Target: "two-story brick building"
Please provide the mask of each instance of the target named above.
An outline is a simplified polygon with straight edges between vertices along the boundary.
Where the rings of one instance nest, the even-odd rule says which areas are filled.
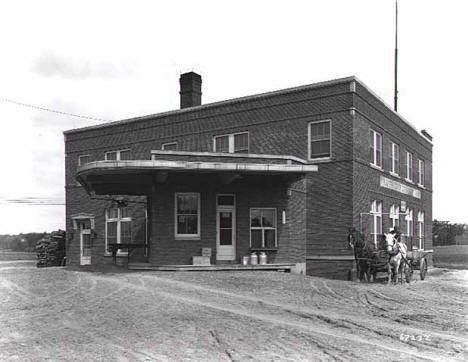
[[[103,124],[64,132],[66,149],[67,255],[71,264],[90,264],[111,262],[108,245],[116,243],[148,244],[148,249],[135,252],[132,257],[156,265],[186,265],[206,247],[212,250],[211,263],[240,262],[240,258],[254,251],[267,253],[269,262],[294,264],[296,272],[345,278],[353,262],[352,252],[346,245],[347,230],[353,226],[361,230],[372,241],[391,226],[399,225],[411,245],[426,249],[431,248],[432,203],[432,145],[429,134],[422,134],[391,109],[355,77],[346,78],[203,105],[201,101],[201,77],[193,72],[181,75],[181,109],[164,113]]]

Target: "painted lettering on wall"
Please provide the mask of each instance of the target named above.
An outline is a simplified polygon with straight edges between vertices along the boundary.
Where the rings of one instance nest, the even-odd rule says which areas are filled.
[[[419,199],[421,198],[421,192],[418,190],[414,188],[405,185],[401,183],[385,177],[384,176],[380,176],[380,186],[383,187],[399,192],[403,194],[409,195]]]

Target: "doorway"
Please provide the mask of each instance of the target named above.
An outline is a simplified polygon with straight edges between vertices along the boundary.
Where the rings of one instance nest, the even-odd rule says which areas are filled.
[[[224,261],[232,261],[236,259],[236,223],[235,200],[235,195],[230,195],[221,194],[216,196],[217,203],[216,214],[217,246],[216,259]]]
[[[92,247],[91,238],[91,219],[78,220],[77,222],[80,238],[80,265],[91,265],[91,251]]]

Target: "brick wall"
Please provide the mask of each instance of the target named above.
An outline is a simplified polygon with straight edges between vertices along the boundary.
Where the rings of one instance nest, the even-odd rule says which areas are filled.
[[[267,252],[269,262],[305,262],[305,203],[303,195],[297,181],[286,179],[280,176],[249,176],[228,185],[221,185],[215,176],[191,176],[190,182],[186,182],[188,177],[173,175],[163,184],[156,185],[151,201],[153,218],[150,262],[158,265],[167,264],[191,264],[193,255],[201,255],[201,247],[213,248],[211,262],[216,264],[216,194],[234,194],[236,202],[236,262],[240,262],[241,257],[250,254],[250,208],[275,208],[277,221],[277,238],[278,250],[274,252]],[[175,192],[196,192],[200,194],[200,213],[201,234],[199,240],[181,240],[175,238]],[[287,220],[286,224],[282,224],[282,210],[286,210]],[[291,187],[296,191],[288,192]]]
[[[238,234],[237,257],[248,253],[248,208],[252,205],[278,207],[278,236],[287,247],[270,256],[270,260],[283,261],[303,260],[306,247],[307,256],[350,256],[351,252],[346,245],[347,230],[351,226],[359,227],[359,213],[369,212],[371,199],[383,200],[384,212],[388,212],[390,205],[402,199],[414,210],[415,220],[419,209],[425,211],[426,249],[431,248],[432,210],[432,145],[358,82],[348,80],[331,84],[273,93],[135,119],[66,134],[67,232],[71,227],[70,215],[80,212],[95,213],[97,236],[93,248],[94,260],[109,260],[103,256],[104,242],[104,209],[109,203],[104,201],[91,201],[81,187],[74,187],[78,155],[90,154],[91,161],[103,160],[105,151],[131,149],[132,159],[151,159],[151,150],[160,150],[163,143],[178,141],[178,150],[213,152],[213,136],[249,131],[250,153],[291,155],[308,159],[308,125],[310,121],[331,120],[332,142],[332,154],[329,160],[317,162],[319,171],[301,180],[265,181],[261,185],[251,177],[248,183],[239,182],[229,185],[221,185],[217,179],[208,183],[187,179],[182,182],[156,185],[152,204],[154,237],[151,261],[159,263],[189,263],[191,255],[199,255],[202,246],[212,247],[215,252],[216,233],[215,215],[215,192],[235,193],[237,198],[238,218]],[[405,183],[403,179],[394,178],[389,172],[390,141],[400,144],[400,164],[404,175],[405,151],[409,150],[414,156],[413,170],[417,170],[417,158],[425,159],[426,188],[407,184],[421,191],[422,199],[413,199],[379,186],[380,175]],[[173,199],[174,187],[183,192],[189,183],[191,191],[198,190],[202,196],[202,241],[173,241],[174,230]],[[374,169],[369,164],[369,127],[383,134],[384,172]],[[335,266],[335,277],[345,277],[349,262],[311,259],[307,263],[307,270],[312,273],[326,273]],[[76,237],[67,245],[71,262],[78,260],[79,244]],[[288,221],[285,225],[280,225],[281,211],[285,209]],[[388,217],[384,217],[384,231],[388,228]],[[145,209],[138,204],[139,212]]]
[[[370,213],[371,201],[376,199],[383,202],[383,231],[387,233],[391,225],[389,215],[390,207],[394,204],[399,206],[402,200],[406,202],[407,208],[413,209],[414,234],[416,237],[417,227],[417,211],[425,211],[425,249],[432,249],[432,145],[414,129],[403,121],[393,112],[385,107],[371,94],[357,83],[356,92],[354,97],[355,109],[353,136],[354,140],[353,185],[353,225],[359,229],[361,219],[367,236],[369,237],[370,216],[365,215],[360,218],[360,213]],[[369,128],[381,133],[382,137],[383,166],[382,170],[374,168],[370,165],[369,146]],[[425,163],[425,182],[424,187],[418,186],[417,181],[411,183],[406,180],[406,151],[413,153],[413,179],[417,180],[418,159],[423,159]],[[381,176],[420,191],[421,199],[380,186],[380,180]],[[399,177],[391,173],[391,142],[399,145],[400,155],[399,160],[400,166]],[[406,228],[404,215],[400,215],[400,230],[405,233]]]

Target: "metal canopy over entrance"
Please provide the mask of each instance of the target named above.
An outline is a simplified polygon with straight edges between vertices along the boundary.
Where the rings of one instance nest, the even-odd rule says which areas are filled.
[[[237,178],[247,175],[300,175],[309,172],[317,172],[318,166],[309,164],[305,161],[292,156],[250,155],[239,154],[226,156],[221,156],[216,153],[195,153],[168,151],[165,159],[112,161],[99,161],[88,163],[78,168],[76,178],[85,188],[89,192],[100,194],[147,195],[151,193],[152,185],[166,182],[169,174],[213,174],[219,177],[219,181],[224,184],[229,184]],[[157,155],[161,156],[163,151],[159,151]]]

